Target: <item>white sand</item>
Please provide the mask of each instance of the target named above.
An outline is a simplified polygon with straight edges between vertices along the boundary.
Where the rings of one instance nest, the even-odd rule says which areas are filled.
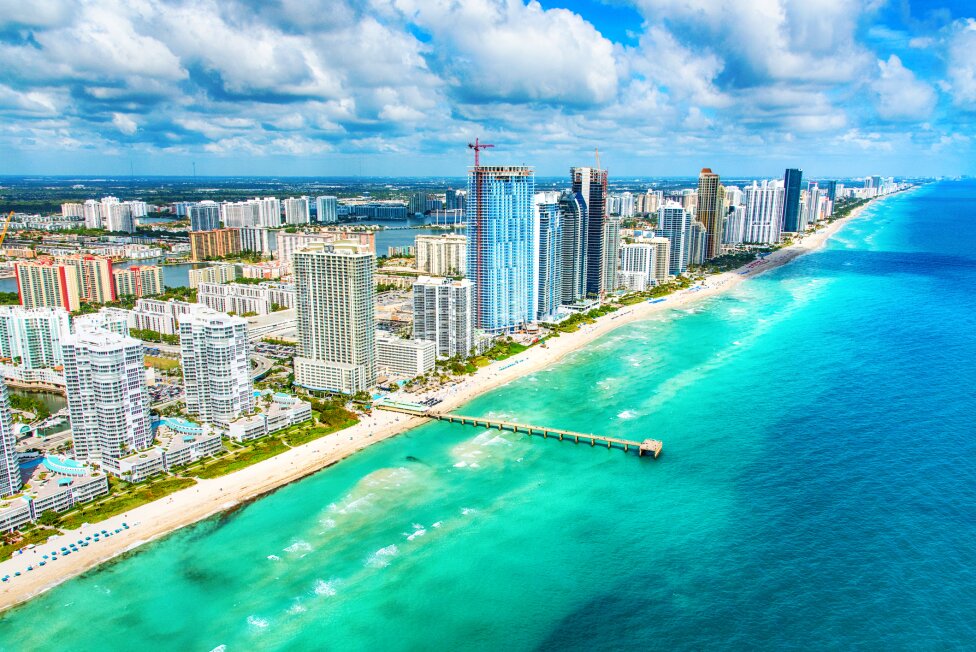
[[[0,563],[0,577],[19,571],[23,574],[0,585],[0,610],[7,609],[91,568],[138,546],[329,466],[376,442],[389,438],[424,423],[425,419],[387,412],[376,411],[355,426],[293,449],[275,457],[220,478],[201,481],[196,485],[103,522],[68,532],[64,536]],[[483,368],[460,384],[430,395],[444,399],[435,409],[449,411],[479,395],[520,377],[548,367],[569,353],[621,326],[663,311],[682,307],[728,291],[746,279],[787,263],[801,255],[818,249],[849,220],[859,213],[859,208],[850,216],[804,238],[801,242],[775,252],[745,274],[735,271],[709,277],[701,290],[676,292],[661,303],[643,303],[623,308],[575,332],[547,340],[546,347],[536,346],[506,360]],[[103,529],[112,532],[125,521],[131,528],[42,567],[36,566],[42,556]],[[26,573],[29,563],[35,570]]]

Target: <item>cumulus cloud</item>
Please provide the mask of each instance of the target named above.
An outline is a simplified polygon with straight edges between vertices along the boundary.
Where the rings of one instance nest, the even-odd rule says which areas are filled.
[[[976,20],[970,18],[953,26],[949,42],[947,67],[949,82],[949,88],[955,104],[971,109],[976,101],[976,53]]]
[[[879,60],[878,65],[880,72],[879,78],[873,83],[873,88],[878,98],[878,111],[882,118],[900,120],[922,120],[931,115],[936,103],[936,93],[930,85],[917,79],[910,69],[905,68],[898,56],[892,54],[887,61]]]

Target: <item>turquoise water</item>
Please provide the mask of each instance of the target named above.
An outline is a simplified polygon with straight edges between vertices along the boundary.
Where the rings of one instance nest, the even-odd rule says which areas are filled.
[[[441,424],[426,425],[231,513],[182,530],[163,541],[57,588],[0,618],[0,649],[156,649],[162,650],[447,649],[902,649],[972,647],[976,638],[976,463],[974,459],[976,268],[973,208],[976,185],[942,184],[876,203],[826,248],[688,310],[620,329],[550,370],[530,376],[468,404],[463,411],[666,442],[658,461],[602,449]]]

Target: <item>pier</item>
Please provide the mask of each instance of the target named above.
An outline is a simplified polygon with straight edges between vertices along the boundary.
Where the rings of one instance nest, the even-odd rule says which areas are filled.
[[[616,447],[628,453],[633,448],[639,456],[650,455],[657,459],[663,448],[663,442],[655,439],[646,439],[639,441],[601,435],[505,421],[487,418],[436,412],[418,404],[386,402],[380,401],[375,404],[376,408],[463,425],[468,425],[543,437],[545,439],[551,438],[576,443],[589,443],[591,447],[605,444],[608,449]]]

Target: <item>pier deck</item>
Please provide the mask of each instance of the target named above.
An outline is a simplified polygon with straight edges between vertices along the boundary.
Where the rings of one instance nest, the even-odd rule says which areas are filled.
[[[404,404],[377,403],[375,407],[382,409],[454,423],[508,431],[547,438],[552,437],[561,441],[570,440],[577,444],[581,441],[589,442],[591,446],[606,444],[607,448],[617,447],[627,452],[633,447],[640,457],[648,453],[657,459],[663,448],[663,442],[655,439],[646,439],[639,441],[541,426],[511,422],[494,419],[438,412],[423,407]]]

